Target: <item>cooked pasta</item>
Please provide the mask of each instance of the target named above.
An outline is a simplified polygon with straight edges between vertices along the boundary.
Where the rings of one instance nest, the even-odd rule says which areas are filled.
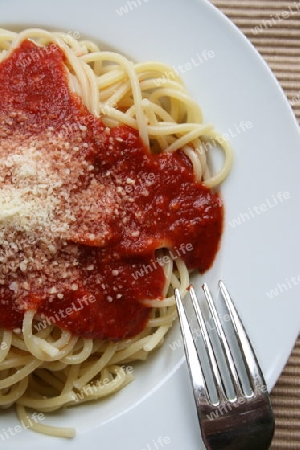
[[[0,65],[9,60],[22,43],[28,40],[36,45],[34,51],[28,47],[19,73],[29,68],[41,66],[45,55],[57,54],[57,48],[62,52],[70,91],[80,100],[88,112],[79,126],[60,126],[58,131],[48,127],[44,134],[46,142],[60,149],[57,160],[64,157],[65,147],[58,147],[70,136],[94,126],[95,120],[100,119],[108,133],[116,127],[124,125],[138,131],[141,141],[154,155],[180,152],[185,155],[184,167],[191,165],[195,183],[201,184],[213,192],[227,176],[232,164],[232,152],[227,142],[216,132],[211,124],[204,123],[201,111],[196,101],[192,99],[182,81],[174,69],[160,62],[131,62],[124,56],[115,52],[101,51],[95,43],[85,40],[78,41],[68,34],[37,29],[28,29],[18,33],[0,29]],[[15,405],[19,419],[28,424],[27,408],[45,413],[107,396],[125,387],[134,378],[125,366],[140,360],[146,360],[148,355],[163,344],[164,338],[177,317],[173,290],[179,288],[183,296],[189,284],[189,269],[178,246],[176,259],[167,245],[156,249],[156,260],[152,262],[153,270],[163,269],[164,278],[163,298],[144,298],[142,302],[151,312],[144,327],[138,334],[120,339],[92,338],[58,325],[54,314],[43,314],[33,307],[24,310],[23,326],[10,328],[0,319],[0,408],[8,408]],[[26,184],[26,202],[12,204],[12,199],[7,200],[5,188],[7,180],[0,175],[0,232],[5,233],[12,226],[32,227],[32,214],[39,216],[48,204],[49,185],[54,193],[57,178],[47,178],[41,167],[41,179],[35,174],[35,182],[42,186],[38,192],[42,203],[37,206],[36,201],[28,199],[28,185]],[[31,422],[30,429],[53,436],[74,437],[75,430],[58,428]],[[207,158],[216,145],[224,151],[224,163],[219,173],[211,173]],[[16,161],[16,153],[24,168],[34,153],[27,153],[35,144],[29,138],[24,151],[17,150],[10,160]],[[6,144],[11,139],[1,133],[0,165],[7,167]],[[150,269],[136,268],[135,279],[145,277]],[[18,262],[18,272],[25,273],[27,266],[23,260]],[[38,157],[38,164],[47,164],[47,152]],[[0,283],[5,286],[7,274],[4,270],[0,274]],[[0,243],[0,257],[3,264],[6,249]],[[9,290],[17,292],[17,284],[10,279]],[[72,241],[81,243],[80,238],[74,231]],[[47,194],[43,194],[43,181],[47,186]],[[19,142],[26,142],[27,136],[21,137]],[[49,207],[50,213],[56,208],[56,204]],[[73,212],[63,210],[65,217]],[[54,287],[50,295],[58,295]],[[129,185],[135,182],[129,177]],[[66,233],[63,227],[58,233]],[[48,213],[53,224],[53,217]]]

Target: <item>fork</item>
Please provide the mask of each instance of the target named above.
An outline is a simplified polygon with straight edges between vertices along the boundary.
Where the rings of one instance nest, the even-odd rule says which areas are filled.
[[[179,290],[175,289],[176,306],[178,311],[185,352],[189,370],[202,438],[207,450],[265,450],[269,448],[274,434],[275,423],[267,387],[262,372],[251,344],[234,304],[224,283],[219,280],[219,286],[231,319],[251,388],[251,393],[245,393],[239,372],[215,305],[207,285],[202,286],[212,319],[220,341],[234,390],[233,399],[227,394],[226,387],[217,359],[216,352],[196,296],[193,286],[188,288],[208,357],[212,377],[217,395],[217,401],[213,401],[209,392],[203,366],[200,361],[191,330],[188,318],[183,306]]]

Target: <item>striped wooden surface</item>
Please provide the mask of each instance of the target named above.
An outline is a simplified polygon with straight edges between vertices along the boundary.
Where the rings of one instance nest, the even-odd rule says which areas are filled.
[[[212,0],[213,4],[226,14],[244,33],[248,37],[270,66],[284,90],[293,108],[297,118],[300,124],[300,0],[293,1],[279,0]],[[285,368],[272,393],[272,402],[276,419],[276,431],[271,450],[300,450],[300,336]]]

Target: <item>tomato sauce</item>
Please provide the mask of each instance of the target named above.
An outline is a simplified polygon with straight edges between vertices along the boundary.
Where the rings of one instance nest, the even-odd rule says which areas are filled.
[[[67,242],[78,252],[72,284],[63,283],[58,295],[53,285],[50,296],[47,281],[47,260],[43,264],[44,287],[29,281],[39,276],[36,270],[29,274],[17,268],[14,281],[7,275],[0,289],[0,326],[7,329],[21,327],[25,310],[35,309],[45,323],[52,323],[82,337],[118,340],[134,336],[145,328],[151,309],[140,302],[144,299],[162,299],[165,280],[163,266],[167,261],[166,257],[158,257],[156,250],[166,248],[170,250],[172,260],[181,257],[190,269],[196,269],[202,273],[211,267],[220,243],[223,218],[223,208],[220,196],[194,180],[192,164],[182,151],[165,154],[151,154],[139,137],[138,131],[127,126],[119,126],[108,129],[99,118],[94,117],[83,104],[81,99],[69,89],[64,52],[52,43],[50,48],[41,48],[27,39],[7,58],[0,65],[0,114],[2,118],[14,111],[22,114],[23,120],[12,121],[8,132],[11,140],[15,134],[30,138],[37,138],[48,129],[52,129],[52,135],[65,142],[71,141],[71,148],[78,141],[77,151],[65,165],[87,162],[89,169],[78,177],[77,187],[72,190],[69,200],[76,220],[69,228]],[[15,287],[21,283],[28,290],[18,298]],[[44,158],[51,158],[53,147],[49,146]],[[0,125],[0,138],[4,140],[6,136]],[[85,207],[76,210],[78,201]],[[84,146],[80,137],[84,130]],[[112,194],[103,200],[109,189]],[[78,123],[83,124],[78,131]]]

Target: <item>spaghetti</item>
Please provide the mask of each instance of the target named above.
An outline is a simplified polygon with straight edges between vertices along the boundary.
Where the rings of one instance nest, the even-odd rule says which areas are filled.
[[[227,143],[214,130],[212,125],[203,123],[201,111],[174,70],[159,62],[133,63],[120,54],[100,50],[92,41],[76,40],[67,34],[31,28],[19,33],[0,29],[0,73],[3,104],[0,112],[4,125],[1,129],[0,162],[5,169],[0,180],[0,230],[2,234],[0,286],[0,408],[15,405],[19,419],[36,431],[54,436],[74,437],[74,430],[33,423],[27,417],[26,408],[47,412],[110,395],[126,386],[133,379],[123,366],[145,358],[162,344],[165,336],[177,317],[173,290],[178,287],[183,295],[189,283],[189,270],[196,268],[203,272],[209,268],[217,251],[221,231],[222,207],[219,197],[213,191],[228,175],[232,162],[232,153]],[[224,150],[225,162],[218,174],[210,175],[207,152],[216,145]],[[196,226],[197,216],[189,216],[192,209],[203,211],[210,221]],[[134,320],[126,319],[117,311],[123,300]],[[183,218],[181,210],[185,210],[187,230],[173,226]],[[115,214],[123,223],[111,231],[111,217]],[[142,276],[143,294],[136,287]],[[131,228],[134,216],[140,228]],[[9,73],[15,74],[14,82],[7,78]],[[52,106],[51,95],[59,101]],[[99,304],[107,314],[103,319]],[[198,233],[201,227],[206,230],[203,236]],[[129,298],[137,297],[137,302],[129,302]],[[91,198],[98,208],[91,207]],[[61,80],[60,91],[55,89]]]

